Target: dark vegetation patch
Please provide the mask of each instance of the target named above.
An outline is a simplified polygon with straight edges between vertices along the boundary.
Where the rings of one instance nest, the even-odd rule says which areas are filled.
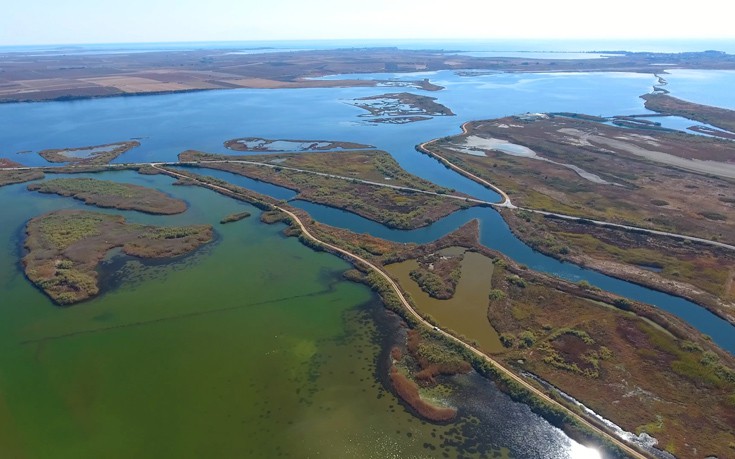
[[[410,272],[410,277],[418,284],[421,289],[433,298],[442,299],[449,299],[453,297],[458,283],[461,277],[461,266],[463,255],[449,256],[444,256],[439,253],[433,253],[417,259],[418,264],[418,268]]]
[[[220,224],[225,224],[239,221],[246,218],[250,217],[252,215],[248,212],[242,212],[238,213],[234,213],[229,215],[220,220]]]
[[[710,220],[717,221],[723,221],[728,220],[726,216],[720,213],[716,212],[701,212],[698,214]]]

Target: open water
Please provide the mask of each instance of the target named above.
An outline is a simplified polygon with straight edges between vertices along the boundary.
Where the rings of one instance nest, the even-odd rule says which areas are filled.
[[[189,256],[168,264],[150,264],[115,256],[102,267],[107,292],[95,299],[69,308],[57,308],[24,278],[20,264],[23,225],[29,218],[55,209],[82,206],[72,199],[29,193],[23,184],[0,188],[4,212],[0,220],[0,448],[6,457],[310,457],[397,457],[509,455],[516,457],[586,457],[589,452],[525,407],[511,401],[487,381],[470,376],[466,381],[473,389],[450,401],[461,409],[457,425],[432,425],[418,420],[385,388],[378,371],[397,326],[367,288],[340,280],[347,264],[333,256],[314,252],[279,234],[282,227],[260,224],[257,210],[202,189],[172,186],[169,178],[124,172],[96,174],[100,178],[152,186],[188,201],[187,213],[166,217],[116,211],[132,221],[159,224],[215,223],[217,242]],[[395,90],[383,88],[240,90],[0,106],[0,156],[31,165],[46,164],[36,153],[41,149],[79,147],[139,139],[142,145],[118,158],[117,162],[171,161],[186,148],[228,153],[221,143],[234,137],[339,140],[370,144],[390,152],[405,169],[428,180],[491,201],[498,196],[413,150],[422,141],[457,133],[462,122],[526,112],[573,111],[605,116],[646,113],[638,96],[651,90],[657,78],[639,74],[499,74],[460,76],[450,71],[410,75],[367,75],[363,78],[429,79],[447,89],[429,94],[458,114],[405,125],[366,123],[362,111],[346,102]],[[400,241],[428,242],[477,217],[481,220],[482,242],[537,270],[592,284],[670,310],[706,333],[727,350],[735,350],[732,327],[689,302],[544,257],[514,238],[498,214],[489,209],[469,209],[449,216],[427,228],[407,232],[393,231],[349,213],[296,201],[319,221]],[[711,96],[711,87],[698,78],[682,76],[667,87],[676,97],[677,86]],[[290,191],[242,179],[239,184],[285,200],[294,196]],[[244,209],[254,214],[250,219],[224,226],[216,225],[223,216]]]

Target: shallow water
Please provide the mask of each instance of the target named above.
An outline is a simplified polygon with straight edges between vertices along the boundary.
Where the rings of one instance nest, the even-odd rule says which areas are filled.
[[[409,260],[387,266],[386,270],[399,281],[401,285],[409,294],[416,304],[419,310],[434,318],[441,326],[445,327],[478,343],[478,348],[485,352],[500,352],[503,348],[498,334],[487,320],[488,298],[491,288],[491,281],[494,267],[491,260],[483,255],[473,252],[466,252],[461,265],[461,278],[457,286],[455,293],[451,299],[443,300],[432,298],[420,288],[416,282],[411,279],[410,272],[418,267],[416,260]]]
[[[379,377],[379,361],[387,356],[387,340],[395,339],[398,323],[366,287],[343,281],[340,274],[350,266],[336,257],[306,248],[295,239],[281,236],[282,225],[262,225],[257,209],[201,188],[173,186],[170,177],[138,175],[129,171],[95,174],[97,178],[150,186],[187,201],[190,208],[183,214],[162,217],[109,209],[98,211],[123,214],[130,222],[167,225],[202,223],[215,224],[217,240],[190,256],[168,263],[143,263],[127,256],[112,257],[101,270],[106,292],[95,299],[67,308],[56,307],[24,278],[18,264],[21,231],[27,218],[58,208],[95,209],[69,198],[27,192],[23,184],[0,188],[0,201],[16,203],[6,209],[0,229],[0,284],[3,294],[0,303],[0,452],[3,457],[69,458],[112,457],[425,457],[431,449],[478,458],[469,450],[525,457],[573,457],[580,446],[520,404],[512,402],[487,381],[479,379],[472,385],[484,396],[499,400],[496,408],[514,414],[515,430],[534,429],[548,440],[542,445],[527,445],[521,437],[489,432],[479,435],[462,407],[458,424],[441,426],[421,422],[390,393]],[[241,211],[251,212],[254,216],[228,225],[216,224],[224,215]],[[490,427],[499,417],[475,409],[472,419],[479,417]]]
[[[335,257],[313,252],[278,233],[282,227],[262,225],[254,208],[203,189],[171,186],[171,178],[120,172],[95,176],[153,186],[190,203],[187,213],[168,217],[107,210],[141,223],[173,224],[214,223],[231,213],[248,210],[254,217],[217,228],[217,242],[173,264],[148,264],[118,258],[106,265],[104,281],[117,289],[72,308],[59,309],[24,279],[18,263],[24,221],[52,209],[83,206],[72,199],[28,193],[23,184],[0,188],[0,202],[7,203],[0,228],[0,441],[10,457],[25,454],[32,457],[241,456],[257,457],[323,455],[419,457],[434,454],[423,445],[433,433],[452,438],[451,427],[420,423],[376,381],[375,367],[382,348],[377,344],[390,330],[375,317],[374,296],[366,288],[338,280],[348,265]],[[497,195],[413,150],[416,143],[456,133],[461,122],[531,111],[576,111],[605,116],[644,113],[639,95],[648,92],[656,80],[649,74],[503,74],[464,78],[447,71],[422,75],[400,75],[404,79],[429,78],[448,89],[430,94],[458,114],[405,125],[363,124],[360,109],[348,105],[350,100],[395,90],[384,88],[355,88],[215,91],[198,93],[30,104],[0,105],[0,117],[13,121],[0,124],[0,156],[29,164],[47,164],[36,153],[17,155],[18,151],[98,145],[139,138],[142,145],[120,156],[115,162],[167,161],[188,148],[231,154],[221,143],[236,137],[339,140],[370,144],[389,151],[405,169],[429,180],[487,200],[499,200]],[[544,257],[514,238],[498,214],[490,209],[471,208],[451,215],[429,227],[409,232],[393,231],[349,213],[296,201],[319,221],[400,241],[429,242],[475,217],[481,219],[481,241],[530,267],[574,280],[587,279],[593,284],[674,311],[731,351],[735,349],[732,327],[691,303]],[[495,415],[504,421],[498,426],[485,421],[479,427],[462,417],[463,436],[501,453],[502,446],[518,457],[571,457],[580,449],[560,432],[492,388],[492,384],[468,377],[466,413],[481,413],[489,398],[503,408]],[[283,193],[278,199],[291,199],[294,193],[242,178],[240,184],[267,194]],[[452,455],[463,450],[468,441],[450,447]],[[513,430],[501,427],[514,418]]]

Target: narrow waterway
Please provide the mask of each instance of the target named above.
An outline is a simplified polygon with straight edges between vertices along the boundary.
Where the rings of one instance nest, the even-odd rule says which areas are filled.
[[[294,200],[291,204],[306,211],[317,221],[333,226],[397,242],[428,243],[445,235],[474,219],[480,220],[480,242],[485,246],[503,253],[534,270],[543,272],[575,282],[585,280],[602,289],[639,301],[651,304],[674,314],[709,336],[721,347],[735,354],[735,333],[729,323],[690,301],[568,263],[561,262],[532,249],[515,236],[497,211],[491,208],[477,207],[458,211],[428,226],[413,230],[401,230],[393,229],[350,212],[306,201]],[[250,185],[273,197],[288,199],[296,195],[290,190],[245,178],[229,172],[201,169],[202,175],[211,175],[243,186]],[[280,188],[276,194],[268,194],[275,188]]]

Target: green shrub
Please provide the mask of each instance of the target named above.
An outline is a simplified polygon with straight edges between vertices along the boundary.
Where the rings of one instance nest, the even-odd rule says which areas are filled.
[[[520,341],[519,346],[522,348],[528,348],[534,345],[536,340],[536,336],[533,332],[529,330],[524,330],[526,331],[521,332],[519,336]]]
[[[496,289],[492,289],[489,294],[489,299],[493,301],[498,301],[502,300],[506,298],[506,294],[502,290]]]

